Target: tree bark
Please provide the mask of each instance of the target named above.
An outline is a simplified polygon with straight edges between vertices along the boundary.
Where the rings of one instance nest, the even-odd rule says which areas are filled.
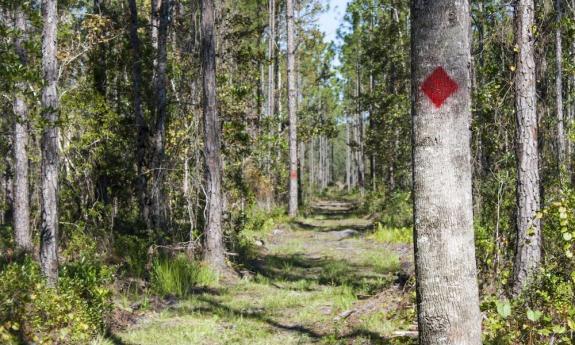
[[[534,35],[532,31],[534,24],[534,5],[533,0],[518,0],[515,7],[516,45],[519,50],[517,57],[515,79],[515,105],[517,128],[516,132],[517,154],[517,250],[515,259],[513,292],[518,295],[528,283],[531,276],[539,266],[541,258],[541,240],[540,221],[535,217],[540,208],[540,188],[538,143],[537,139],[538,121],[536,110],[536,83],[534,55]]]
[[[268,59],[269,57],[268,66],[268,106],[267,112],[268,116],[273,116],[275,113],[275,48],[276,42],[275,15],[276,11],[275,0],[269,0],[269,28],[268,51]]]
[[[352,187],[352,179],[351,175],[352,169],[352,161],[351,138],[351,127],[350,120],[349,116],[346,116],[346,187],[348,192],[350,192]]]
[[[207,207],[207,217],[204,232],[204,259],[212,268],[219,272],[224,272],[227,268],[225,261],[225,252],[221,220],[222,214],[222,193],[221,189],[222,169],[221,155],[220,126],[216,100],[216,69],[214,15],[214,5],[213,0],[202,0],[202,24],[202,58],[203,80],[203,102],[205,145],[205,154],[207,197],[206,203]]]
[[[298,212],[298,182],[297,159],[297,126],[296,99],[297,95],[296,90],[295,59],[295,40],[294,5],[293,0],[287,0],[286,4],[287,18],[287,67],[288,89],[288,106],[289,128],[289,169],[290,173],[289,186],[289,198],[288,213],[290,217],[296,216]]]
[[[132,53],[132,86],[133,100],[135,123],[137,128],[136,151],[137,179],[136,186],[140,208],[140,215],[148,227],[151,226],[150,218],[149,205],[147,194],[147,177],[145,173],[146,161],[146,155],[149,130],[145,119],[142,107],[142,66],[141,61],[142,57],[140,47],[140,42],[138,34],[138,14],[136,0],[129,0],[130,20],[130,42]]]
[[[414,223],[419,343],[423,345],[481,345],[481,321],[476,270],[472,206],[470,130],[471,122],[471,101],[470,6],[468,1],[458,0],[438,0],[432,1],[412,0],[412,56],[413,160]],[[440,105],[435,105],[423,91],[423,84],[440,66],[458,86],[456,91]]]
[[[166,229],[167,207],[165,197],[164,183],[166,170],[165,164],[165,136],[167,117],[167,49],[170,0],[159,0],[159,17],[157,37],[157,51],[155,68],[154,89],[154,105],[155,125],[153,139],[153,153],[151,165],[153,180],[151,184],[151,199],[152,225],[158,229]]]
[[[364,195],[365,191],[365,174],[364,151],[364,126],[362,113],[360,100],[361,94],[361,73],[360,66],[358,60],[356,67],[356,85],[355,96],[356,100],[357,134],[357,171],[358,179],[357,179],[361,194]]]
[[[42,117],[45,122],[42,135],[41,144],[42,157],[41,162],[41,237],[40,260],[42,272],[46,278],[49,286],[55,287],[58,280],[58,180],[59,158],[58,141],[59,129],[57,123],[59,116],[59,104],[57,88],[57,24],[58,20],[57,7],[57,0],[42,0],[43,31],[42,40],[42,65],[44,86],[42,93]]]
[[[16,93],[13,105],[13,110],[15,115],[13,147],[14,153],[14,193],[13,222],[15,237],[15,243],[17,251],[27,253],[31,253],[33,249],[32,237],[30,227],[29,185],[28,178],[28,119],[29,113],[28,106],[25,95],[26,89],[26,83],[23,81],[19,81],[16,86]],[[15,14],[15,26],[20,34],[15,40],[15,48],[22,66],[26,67],[28,64],[28,55],[23,43],[27,36],[27,26],[25,14],[22,7],[17,7]]]
[[[568,79],[569,81],[569,100],[567,116],[567,126],[566,137],[570,138],[573,124],[573,120],[575,113],[575,99],[574,95],[575,89],[575,77],[571,74]],[[566,162],[569,179],[573,185],[573,176],[574,178],[573,169],[573,161],[572,157],[573,149],[573,145],[572,140],[568,139],[566,145]],[[570,52],[570,56],[575,56],[575,41],[571,43]]]
[[[557,130],[557,144],[558,164],[560,175],[560,179],[563,184],[564,178],[566,166],[566,160],[565,156],[566,150],[566,138],[564,128],[563,96],[563,79],[562,56],[563,55],[561,26],[562,14],[562,0],[556,0],[555,6],[556,8],[556,24],[557,26],[555,34],[556,38],[556,66],[557,70],[555,90],[556,94]]]

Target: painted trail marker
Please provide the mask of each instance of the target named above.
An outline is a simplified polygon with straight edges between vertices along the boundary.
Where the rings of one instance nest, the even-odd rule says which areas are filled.
[[[298,174],[297,170],[292,170],[290,173],[290,178],[295,180],[296,179],[298,178]]]
[[[459,87],[457,83],[453,81],[444,69],[440,66],[435,69],[426,79],[422,84],[421,89],[424,93],[432,102],[436,108],[440,108],[448,98],[456,92]]]

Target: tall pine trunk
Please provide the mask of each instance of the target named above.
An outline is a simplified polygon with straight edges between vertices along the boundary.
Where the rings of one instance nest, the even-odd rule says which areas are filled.
[[[269,19],[268,57],[268,93],[267,116],[274,116],[275,112],[275,48],[276,30],[275,17],[276,9],[275,0],[269,0]]]
[[[57,9],[57,0],[42,0],[43,31],[42,38],[42,60],[43,80],[44,84],[42,94],[42,115],[44,122],[41,144],[42,155],[41,162],[41,235],[40,260],[42,272],[46,278],[49,286],[56,286],[58,278],[58,176],[59,162],[58,139],[59,131],[57,123],[59,116],[59,104],[57,88],[57,24],[58,20]]]
[[[17,251],[27,253],[32,253],[33,247],[30,224],[29,186],[28,177],[28,143],[29,139],[28,130],[28,124],[29,110],[25,95],[26,85],[25,81],[19,81],[16,86],[16,93],[13,105],[13,110],[15,115],[14,124],[14,137],[13,141],[14,159],[14,179],[13,222],[15,237],[15,243]],[[25,13],[23,8],[17,6],[15,14],[15,27],[19,31],[19,35],[15,40],[15,48],[22,66],[28,66],[28,55],[24,44],[24,40],[27,35],[27,29]]]
[[[540,222],[536,215],[540,208],[540,190],[538,140],[537,142],[538,122],[536,110],[536,71],[534,57],[534,0],[519,0],[516,4],[515,15],[516,45],[518,49],[515,78],[515,105],[517,128],[516,132],[517,154],[517,248],[515,260],[513,292],[518,295],[529,282],[530,277],[539,266],[541,258],[541,239]]]
[[[151,225],[149,217],[150,215],[147,194],[147,177],[145,173],[146,163],[146,153],[148,138],[148,127],[146,123],[142,107],[142,66],[141,61],[142,57],[140,47],[140,42],[138,34],[138,14],[136,0],[129,0],[130,20],[130,42],[132,53],[132,85],[133,101],[135,124],[137,129],[136,148],[136,155],[137,177],[136,187],[140,208],[140,215],[148,227]]]
[[[296,216],[298,211],[298,192],[297,149],[297,126],[296,99],[297,95],[296,90],[295,59],[295,40],[294,5],[293,0],[287,0],[286,4],[287,16],[287,68],[288,90],[288,107],[289,129],[289,169],[290,173],[289,186],[289,203],[288,212],[291,217]]]
[[[352,188],[352,179],[351,175],[352,167],[352,161],[351,138],[351,127],[350,120],[349,116],[346,116],[346,188],[348,192],[350,192]]]
[[[419,343],[423,345],[481,345],[481,322],[476,269],[472,205],[470,129],[471,123],[471,101],[470,6],[468,1],[454,0],[439,0],[429,1],[413,0],[412,5],[412,91],[414,227]],[[455,92],[442,103],[424,92],[432,74],[439,77],[430,90],[447,86],[445,74],[452,80],[451,90]]]
[[[356,65],[356,86],[355,95],[356,101],[357,133],[357,173],[358,179],[357,179],[361,194],[363,195],[365,192],[365,174],[364,151],[364,126],[360,100],[361,96],[361,72],[359,62]]]
[[[154,106],[155,124],[153,138],[153,145],[151,166],[153,179],[151,185],[150,195],[151,201],[152,225],[158,229],[166,229],[167,209],[164,186],[166,172],[165,161],[165,137],[167,117],[167,62],[168,26],[169,22],[170,0],[158,0],[159,12],[157,35],[157,48],[155,57],[154,90]]]
[[[560,176],[561,182],[564,182],[564,177],[566,166],[566,160],[565,156],[566,150],[566,140],[564,126],[563,97],[563,81],[562,54],[563,56],[561,27],[562,13],[562,0],[556,0],[555,7],[556,5],[556,24],[557,26],[555,34],[556,38],[556,70],[557,68],[555,91],[556,95],[557,129],[557,142],[558,166],[560,170]]]
[[[203,102],[205,145],[205,154],[207,197],[206,203],[207,209],[207,215],[204,233],[204,259],[216,271],[222,272],[226,271],[225,252],[221,220],[222,216],[222,192],[221,188],[222,170],[220,132],[220,123],[217,110],[216,93],[216,69],[214,15],[214,5],[213,0],[202,0],[202,18],[201,22],[202,32],[202,59],[203,81]]]

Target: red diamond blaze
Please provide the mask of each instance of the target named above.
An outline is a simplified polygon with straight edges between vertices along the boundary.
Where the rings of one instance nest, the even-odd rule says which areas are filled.
[[[459,87],[457,83],[451,79],[445,70],[441,67],[437,67],[427,78],[422,84],[421,89],[425,94],[432,102],[436,108],[440,108],[446,100],[448,98],[457,91]]]

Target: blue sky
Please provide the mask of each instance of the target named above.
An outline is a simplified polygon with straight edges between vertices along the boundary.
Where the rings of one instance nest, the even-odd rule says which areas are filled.
[[[346,7],[350,0],[323,0],[323,3],[329,5],[329,10],[321,14],[318,19],[318,23],[319,27],[326,35],[327,41],[336,41],[337,35],[337,30],[340,26],[343,21],[343,17],[346,9]]]

